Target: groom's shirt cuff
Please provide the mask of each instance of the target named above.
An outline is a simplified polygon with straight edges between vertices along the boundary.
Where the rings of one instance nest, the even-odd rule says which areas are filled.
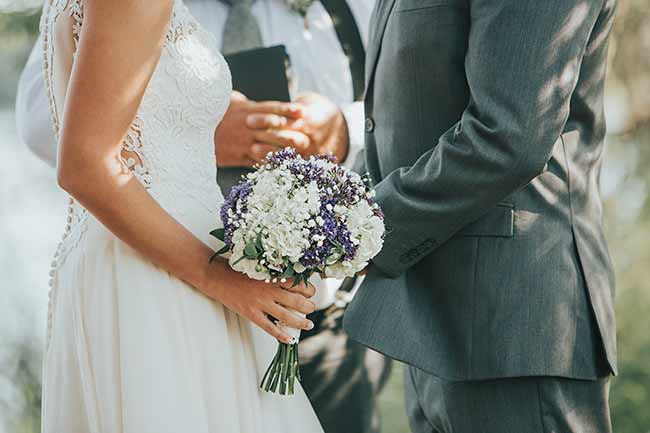
[[[363,150],[364,142],[364,122],[365,118],[363,102],[354,102],[340,107],[346,122],[348,131],[348,151],[345,160],[340,163],[347,169],[354,170],[358,165],[357,157],[363,157],[363,153],[359,154]]]

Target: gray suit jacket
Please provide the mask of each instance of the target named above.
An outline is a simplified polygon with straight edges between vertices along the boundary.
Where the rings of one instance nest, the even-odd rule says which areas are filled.
[[[592,379],[616,371],[616,357],[613,272],[601,224],[602,208],[598,185],[605,132],[603,94],[608,40],[615,0],[380,0],[375,11],[367,64],[365,163],[386,216],[387,232],[385,244],[346,315],[345,328],[355,340],[442,378],[461,380],[537,375]]]

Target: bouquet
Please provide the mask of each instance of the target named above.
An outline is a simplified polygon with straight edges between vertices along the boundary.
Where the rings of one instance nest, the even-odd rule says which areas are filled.
[[[232,189],[219,214],[224,227],[210,233],[224,242],[225,246],[212,257],[230,252],[229,263],[232,268],[254,279],[277,283],[292,280],[294,285],[307,282],[312,274],[319,273],[327,277],[339,278],[352,277],[366,267],[368,263],[382,248],[384,231],[383,213],[373,199],[374,194],[360,176],[336,164],[333,155],[321,155],[303,159],[291,147],[267,155],[266,159]],[[262,380],[261,386],[265,391],[293,394],[295,381],[300,379],[297,347],[300,331],[277,324],[294,339],[291,344],[280,343],[276,354]]]

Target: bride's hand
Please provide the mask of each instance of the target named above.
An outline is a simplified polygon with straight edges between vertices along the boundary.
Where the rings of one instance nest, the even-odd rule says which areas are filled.
[[[292,338],[281,330],[278,326],[269,319],[268,314],[290,327],[298,329],[309,330],[314,326],[311,321],[298,315],[290,310],[306,314],[312,313],[315,309],[315,304],[308,299],[314,294],[314,286],[302,284],[292,288],[290,282],[281,285],[268,283],[251,279],[245,275],[230,269],[228,265],[223,262],[217,262],[215,267],[218,271],[218,277],[213,278],[206,295],[222,303],[228,308],[249,320],[280,341],[291,344]]]

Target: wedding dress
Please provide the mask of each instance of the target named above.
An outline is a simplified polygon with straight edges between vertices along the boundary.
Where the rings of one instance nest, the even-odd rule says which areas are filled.
[[[258,385],[278,343],[246,320],[209,299],[153,264],[122,242],[76,202],[70,199],[68,224],[52,265],[47,344],[44,359],[42,431],[46,433],[311,433],[323,432],[302,388],[292,397],[284,397],[259,391]],[[136,117],[123,144],[122,159],[149,193],[177,220],[205,242],[215,247],[208,232],[218,224],[218,210],[223,199],[216,185],[213,131],[227,108],[231,91],[230,73],[210,33],[201,28],[180,0],[174,0],[173,12],[159,64],[153,74]],[[55,132],[58,137],[60,110],[53,87],[60,71],[54,66],[71,64],[75,58],[65,59],[54,50],[55,25],[61,16],[72,22],[70,33],[76,44],[83,24],[83,0],[46,0],[41,26],[44,43],[44,66]]]

